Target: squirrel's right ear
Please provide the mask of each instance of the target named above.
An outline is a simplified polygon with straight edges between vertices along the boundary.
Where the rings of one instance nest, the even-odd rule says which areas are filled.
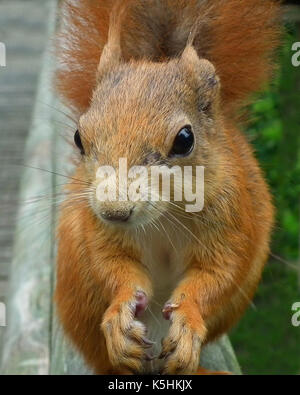
[[[117,1],[116,5],[113,9],[110,16],[110,20],[108,36],[108,40],[102,51],[97,71],[97,78],[99,79],[104,74],[116,66],[121,62],[122,55],[121,46],[121,29],[122,23],[125,13],[126,8],[122,2],[123,1]]]
[[[210,106],[214,102],[218,95],[220,88],[220,82],[216,72],[215,68],[212,63],[205,59],[200,59],[196,51],[192,45],[188,45],[183,52],[180,60],[180,64],[188,82],[199,92],[199,109],[204,110]]]

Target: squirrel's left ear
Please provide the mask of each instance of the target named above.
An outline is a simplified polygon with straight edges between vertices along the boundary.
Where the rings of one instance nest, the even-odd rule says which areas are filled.
[[[125,16],[126,9],[125,5],[126,1],[123,5],[122,0],[118,0],[115,5],[110,15],[110,22],[108,34],[108,40],[102,51],[102,52],[98,66],[97,74],[97,78],[99,78],[104,74],[109,71],[116,66],[121,62],[122,55],[121,46],[121,30],[122,22]]]
[[[215,68],[212,63],[205,59],[200,59],[196,51],[192,45],[188,45],[183,52],[180,61],[183,71],[187,79],[191,84],[197,91],[199,95],[199,109],[203,111],[207,110],[215,101],[218,96],[220,88],[220,82],[218,77],[216,74]]]

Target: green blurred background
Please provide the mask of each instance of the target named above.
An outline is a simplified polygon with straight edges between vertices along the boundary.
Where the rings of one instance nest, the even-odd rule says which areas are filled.
[[[300,206],[300,73],[300,67],[293,67],[291,60],[293,54],[292,47],[293,42],[300,42],[300,17],[298,22],[288,23],[284,46],[279,55],[281,67],[277,77],[265,93],[258,98],[252,108],[252,121],[248,126],[247,134],[255,148],[257,156],[266,175],[273,194],[277,212],[276,225],[273,233],[272,254],[265,270],[263,278],[254,300],[255,308],[250,308],[231,334],[231,339],[244,374],[300,374],[300,327],[294,327],[291,322],[292,312],[291,307],[296,302],[300,302],[300,258],[299,254],[300,226],[299,212]]]

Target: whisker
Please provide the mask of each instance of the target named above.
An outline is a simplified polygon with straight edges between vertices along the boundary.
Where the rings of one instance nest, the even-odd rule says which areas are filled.
[[[70,114],[68,114],[65,112],[53,106],[48,103],[44,102],[40,100],[39,101],[40,103],[47,106],[53,110],[54,110],[63,115],[73,122],[74,122],[75,125],[77,125],[78,121],[73,118]]]
[[[294,265],[291,263],[285,260],[281,257],[271,252],[270,255],[272,257],[278,261],[285,264],[289,267],[293,269],[294,270],[298,271],[300,269],[295,265]]]
[[[72,180],[74,180],[82,184],[89,185],[93,184],[92,183],[82,180],[77,179],[73,177],[69,176],[56,172],[45,169],[44,169],[37,167],[32,166],[23,164],[24,165],[18,165],[26,168],[30,168],[33,169],[38,170],[49,173],[50,174],[59,176]]]
[[[149,306],[149,304],[147,310],[149,310],[149,311],[153,318],[156,322],[158,325],[159,326],[161,326],[161,323],[158,319],[154,314]]]

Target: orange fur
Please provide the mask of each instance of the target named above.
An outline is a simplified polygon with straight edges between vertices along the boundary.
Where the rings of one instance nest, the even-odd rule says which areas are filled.
[[[58,89],[67,103],[80,114],[79,129],[85,153],[78,164],[73,181],[67,186],[68,196],[61,209],[58,231],[59,243],[56,300],[59,317],[67,334],[84,356],[88,364],[99,374],[140,372],[145,369],[153,373],[145,361],[147,345],[144,340],[147,326],[151,336],[158,336],[151,319],[152,311],[146,312],[143,324],[134,316],[133,309],[137,292],[142,291],[149,298],[151,309],[156,313],[157,303],[172,302],[171,323],[163,341],[161,369],[167,374],[196,373],[202,345],[215,339],[234,325],[251,301],[268,255],[273,216],[271,198],[260,170],[246,139],[232,121],[246,99],[266,81],[273,67],[269,57],[278,41],[277,15],[279,10],[278,2],[269,0],[219,0],[212,3],[203,0],[125,1],[125,14],[121,18],[120,46],[117,39],[118,29],[112,26],[109,34],[109,13],[113,2],[83,0],[79,2],[66,1],[64,11],[66,22],[59,40],[59,59],[67,66],[57,72]],[[133,203],[117,202],[104,205],[95,200],[96,174],[98,166],[107,164],[116,167],[120,157],[128,158],[128,165],[151,165],[159,160],[168,165],[188,166],[205,165],[205,207],[200,213],[183,213],[183,203],[157,202],[153,208],[139,202],[135,206],[134,227],[107,224],[100,219],[102,210],[128,211]],[[191,156],[169,159],[168,154],[177,133],[187,123],[192,125],[196,143]],[[194,31],[193,46],[186,44],[190,31]],[[152,226],[153,220],[162,233]]]
[[[278,44],[280,35],[278,2],[271,0],[243,0],[218,0],[211,2],[204,0],[163,0],[131,1],[125,0],[128,5],[127,16],[123,23],[122,36],[122,50],[124,59],[142,59],[157,60],[177,57],[184,49],[191,30],[197,26],[194,43],[199,55],[209,60],[214,64],[222,82],[222,100],[230,115],[249,99],[249,95],[261,88],[270,76],[274,68],[274,62],[270,61],[274,49]],[[56,80],[58,91],[68,104],[81,112],[86,110],[89,106],[93,89],[96,84],[95,75],[100,56],[108,37],[109,15],[115,1],[110,0],[84,0],[78,1],[66,0],[62,11],[64,16],[62,33],[58,36],[58,57],[61,67],[58,71]]]

